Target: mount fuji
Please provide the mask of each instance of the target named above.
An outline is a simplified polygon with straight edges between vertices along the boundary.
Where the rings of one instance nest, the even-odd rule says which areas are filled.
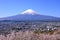
[[[18,15],[12,16],[10,17],[0,18],[0,21],[8,20],[13,21],[60,21],[60,18],[51,16],[41,15],[37,12],[31,9],[29,9],[23,12]]]

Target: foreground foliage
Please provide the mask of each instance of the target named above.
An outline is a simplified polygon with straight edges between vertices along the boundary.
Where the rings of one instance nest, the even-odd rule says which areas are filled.
[[[60,40],[60,34],[52,34],[52,35],[40,33],[39,34],[35,34],[34,31],[26,31],[22,32],[24,31],[14,32],[14,31],[10,33],[12,34],[8,34],[7,36],[0,35],[0,40]]]

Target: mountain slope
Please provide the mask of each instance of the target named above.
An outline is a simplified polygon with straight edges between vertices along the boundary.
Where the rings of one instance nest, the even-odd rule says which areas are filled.
[[[30,9],[28,10],[27,10],[23,12],[22,13],[22,14],[17,15],[9,17],[1,18],[0,20],[7,20],[20,21],[60,21],[60,18],[56,17],[49,16],[43,15],[41,15],[34,11]]]

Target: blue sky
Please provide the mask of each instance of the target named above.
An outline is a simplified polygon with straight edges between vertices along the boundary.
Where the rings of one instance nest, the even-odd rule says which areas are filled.
[[[25,10],[30,9],[32,9],[38,12],[42,15],[47,15],[51,16],[60,17],[60,0],[0,0],[0,18],[3,17],[11,16],[19,14]]]

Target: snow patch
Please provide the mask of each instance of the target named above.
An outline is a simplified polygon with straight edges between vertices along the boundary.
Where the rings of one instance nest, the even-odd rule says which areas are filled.
[[[29,10],[25,10],[25,11],[21,13],[24,14],[33,14],[31,15],[37,14],[37,12],[31,9],[27,9]]]

